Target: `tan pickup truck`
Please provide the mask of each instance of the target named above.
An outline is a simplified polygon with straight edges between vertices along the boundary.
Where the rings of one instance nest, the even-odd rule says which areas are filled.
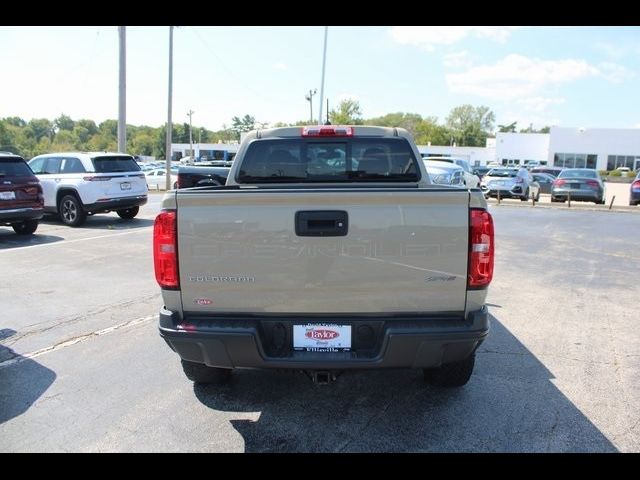
[[[400,368],[423,368],[426,381],[441,386],[464,386],[473,371],[475,351],[489,331],[485,297],[493,273],[494,251],[493,222],[481,190],[432,185],[411,135],[403,129],[362,126],[313,126],[252,131],[243,139],[225,186],[208,186],[167,192],[155,222],[153,242],[155,273],[165,303],[160,312],[160,334],[180,357],[187,377],[195,382],[215,383],[227,380],[233,369],[250,368],[294,369],[306,372],[318,383],[328,383],[345,369]]]

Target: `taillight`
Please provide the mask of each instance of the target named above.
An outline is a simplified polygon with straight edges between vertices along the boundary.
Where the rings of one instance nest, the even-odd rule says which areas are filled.
[[[640,180],[638,180],[633,182],[631,187],[633,190],[637,190],[640,189]]]
[[[328,136],[333,137],[349,137],[353,136],[354,132],[353,127],[337,126],[308,126],[302,128],[301,135],[303,137],[324,137]]]
[[[597,181],[593,180],[588,180],[587,179],[586,184],[590,187],[598,189],[599,188],[599,184]]]
[[[177,220],[175,211],[161,211],[157,216],[154,223],[153,243],[154,265],[156,279],[161,288],[179,289],[179,283],[177,253]]]
[[[566,181],[562,179],[558,179],[553,182],[553,186],[562,186],[566,184]]]
[[[469,244],[469,257],[468,278],[467,289],[479,289],[486,288],[492,280],[494,265],[494,229],[492,217],[486,210],[478,209],[470,209]]]

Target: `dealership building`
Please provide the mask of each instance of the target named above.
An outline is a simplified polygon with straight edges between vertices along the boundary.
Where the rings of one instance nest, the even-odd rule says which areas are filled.
[[[494,162],[508,166],[523,165],[533,162],[545,165],[573,168],[593,168],[599,170],[613,170],[619,167],[627,167],[633,170],[640,170],[640,129],[575,128],[559,127],[551,127],[549,134],[529,133],[497,133],[496,138],[489,138],[485,147],[467,147],[422,145],[418,147],[423,156],[448,156],[467,159],[472,166],[479,166]]]

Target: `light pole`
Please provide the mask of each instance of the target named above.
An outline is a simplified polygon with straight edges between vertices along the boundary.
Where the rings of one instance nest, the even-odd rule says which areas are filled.
[[[195,159],[195,156],[193,151],[193,147],[192,126],[192,116],[195,112],[190,109],[188,113],[186,114],[188,115],[190,120],[189,125],[189,129],[190,149],[190,153],[192,163]]]
[[[126,152],[126,26],[118,26],[119,34],[119,111],[117,131],[118,135],[118,150],[121,154]]]
[[[317,89],[313,89],[313,91],[311,90],[309,90],[309,94],[307,95],[305,95],[305,99],[310,102],[310,122],[312,125],[313,121],[313,115],[312,100],[313,94],[314,96],[317,92]]]
[[[170,174],[171,170],[171,154],[172,132],[172,88],[173,54],[173,26],[170,26],[169,37],[169,66],[168,89],[168,114],[166,140],[166,165],[165,172],[166,182],[165,186],[167,191],[171,189],[171,178]]]
[[[324,97],[325,68],[326,64],[327,37],[328,33],[328,26],[325,26],[324,39],[323,61],[322,68],[322,74],[320,98],[320,106],[319,111],[320,109],[318,124],[322,126],[322,113]]]

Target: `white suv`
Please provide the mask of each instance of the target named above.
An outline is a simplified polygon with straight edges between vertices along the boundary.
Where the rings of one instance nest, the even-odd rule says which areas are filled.
[[[480,182],[479,177],[473,173],[469,163],[466,159],[463,159],[452,157],[430,156],[423,158],[424,160],[445,162],[452,163],[461,167],[464,171],[464,183],[466,187],[471,188],[477,188]]]
[[[68,152],[40,155],[30,160],[29,165],[40,181],[44,194],[44,208],[46,212],[59,214],[62,221],[72,227],[80,226],[85,222],[87,215],[115,211],[122,219],[132,219],[138,214],[139,206],[146,203],[148,189],[145,176],[131,155],[101,152]]]

